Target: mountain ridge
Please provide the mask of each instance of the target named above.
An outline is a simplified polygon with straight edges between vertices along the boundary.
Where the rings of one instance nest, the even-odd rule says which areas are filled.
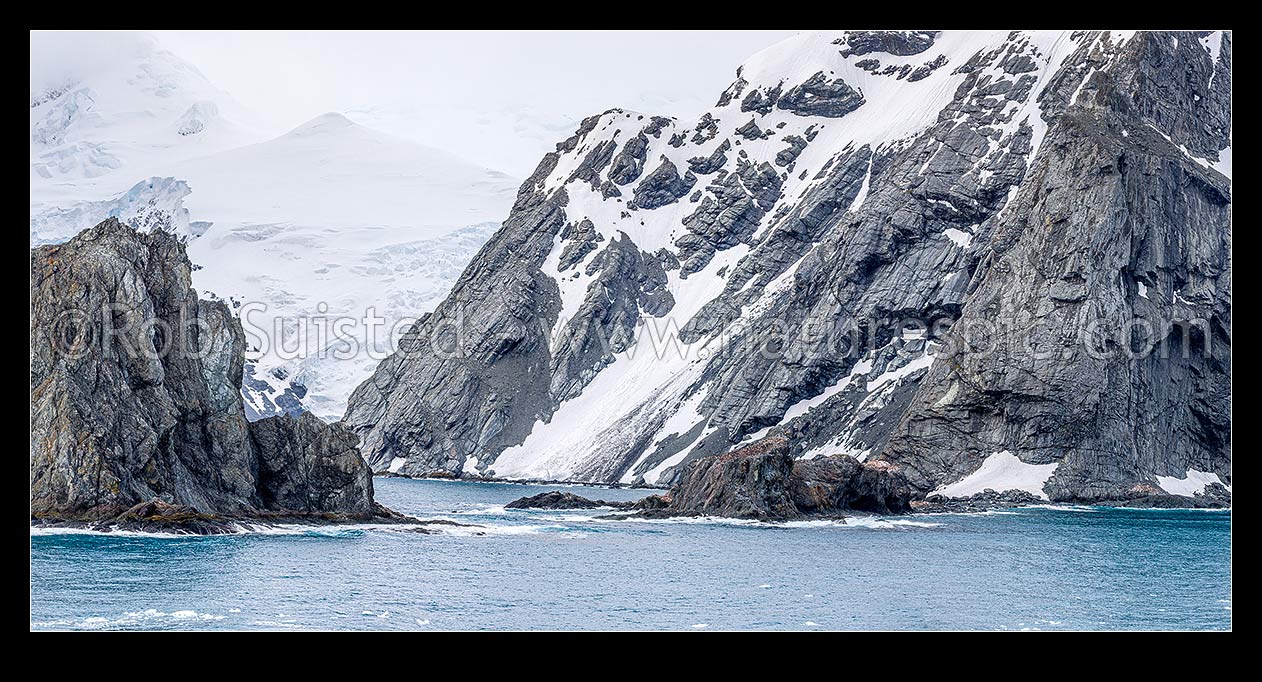
[[[750,59],[713,109],[691,124],[614,110],[587,119],[522,185],[511,216],[460,278],[450,297],[408,335],[419,351],[388,358],[352,396],[345,420],[363,438],[365,455],[375,469],[420,476],[435,473],[603,482],[668,483],[684,463],[778,431],[790,436],[797,457],[846,455],[886,460],[907,470],[923,495],[965,480],[1001,451],[1016,454],[1018,479],[1029,468],[1056,464],[1036,488],[1052,500],[1123,499],[1164,477],[1188,480],[1207,471],[1230,490],[1230,423],[1202,417],[1229,405],[1229,179],[1213,168],[1230,155],[1230,34],[1221,32],[860,32],[797,36]],[[951,369],[937,351],[959,340],[934,324],[993,319],[969,314],[1006,251],[1036,249],[1035,232],[1015,211],[1039,212],[1072,169],[1093,159],[1104,165],[1097,177],[1107,217],[1080,203],[1062,208],[1099,226],[1083,243],[1139,229],[1118,215],[1143,215],[1165,247],[1150,252],[1090,251],[1061,240],[1057,256],[1078,269],[1052,276],[1050,261],[1030,280],[992,293],[998,305],[1031,306],[1033,319],[1061,319],[1073,305],[1119,323],[1139,287],[1177,290],[1196,279],[1199,308],[1141,307],[1141,317],[1205,318],[1226,347],[1178,365],[1130,368],[1124,386],[1094,388],[1087,415],[1065,407],[1059,392],[1019,385],[1017,375],[988,374],[983,364]],[[756,326],[779,321],[796,330],[822,320],[872,338],[860,353],[814,352],[804,340],[789,337],[778,360],[764,360],[747,347],[710,345],[724,333],[757,346]],[[1161,398],[1176,415],[1159,418],[1138,437],[1105,404],[1181,377],[1192,379],[1198,392]],[[1145,160],[1155,186],[1196,185],[1192,205],[1155,210],[1119,161],[1102,160],[1115,152]],[[704,357],[662,358],[642,355],[644,327],[661,321],[677,325],[680,345]],[[425,348],[455,319],[475,329],[454,359]],[[1096,385],[1084,372],[1046,361],[1033,370],[1071,390]],[[1098,256],[1134,270],[1123,289],[1083,266]],[[941,430],[969,423],[970,410],[996,411],[963,442],[947,442]],[[1028,392],[1095,426],[1076,430],[1054,411],[1021,406]],[[998,358],[1015,373],[1026,359],[1019,351]],[[916,318],[927,330],[891,330],[901,318]],[[1199,249],[1186,252],[1168,246],[1170,239],[1192,239]],[[1122,372],[1122,361],[1097,362],[1095,372]],[[1153,443],[1185,437],[1168,453],[1155,453]],[[1112,454],[1105,463],[1088,461],[1099,447]],[[1163,209],[1185,216],[1177,224],[1159,218]],[[938,415],[949,404],[966,419]],[[1070,161],[1063,149],[1091,150]]]

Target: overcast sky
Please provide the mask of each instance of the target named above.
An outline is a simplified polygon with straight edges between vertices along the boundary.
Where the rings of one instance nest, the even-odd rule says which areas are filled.
[[[747,56],[794,33],[789,31],[381,32],[222,32],[156,31],[162,44],[198,67],[209,79],[279,129],[288,129],[329,110],[343,112],[355,120],[460,154],[468,159],[524,178],[545,152],[570,133],[579,119],[615,106],[653,114],[688,116],[712,105]]]

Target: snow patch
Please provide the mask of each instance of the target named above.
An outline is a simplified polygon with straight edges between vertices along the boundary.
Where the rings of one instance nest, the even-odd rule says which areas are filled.
[[[1189,469],[1183,477],[1165,476],[1156,476],[1159,486],[1166,492],[1173,495],[1188,497],[1193,497],[1204,492],[1207,485],[1218,484],[1230,491],[1230,487],[1223,483],[1217,474]]]
[[[948,228],[943,232],[949,239],[959,247],[968,249],[972,242],[973,235],[967,232],[954,228]]]
[[[999,492],[1015,490],[1028,492],[1044,500],[1049,499],[1043,488],[1059,466],[1059,462],[1041,465],[1027,464],[1008,451],[1000,451],[989,455],[978,470],[954,483],[939,488],[933,492],[949,498],[964,498],[990,489]]]

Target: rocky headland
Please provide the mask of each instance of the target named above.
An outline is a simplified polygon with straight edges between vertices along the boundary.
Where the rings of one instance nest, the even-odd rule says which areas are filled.
[[[246,341],[239,322],[224,303],[199,299],[191,284],[191,266],[180,238],[161,231],[140,233],[112,217],[63,244],[31,249],[30,378],[31,382],[30,499],[32,523],[206,534],[232,532],[245,523],[416,522],[374,501],[372,473],[358,452],[358,437],[339,423],[327,424],[310,414],[247,421],[240,394]]]

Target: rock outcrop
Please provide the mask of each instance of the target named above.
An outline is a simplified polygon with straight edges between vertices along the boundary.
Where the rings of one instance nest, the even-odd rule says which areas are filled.
[[[505,505],[505,509],[543,509],[547,510],[568,509],[594,509],[601,508],[624,509],[632,508],[635,503],[627,502],[615,502],[589,499],[572,493],[560,491],[550,491],[531,496],[520,498]]]
[[[765,520],[784,520],[801,515],[790,494],[790,482],[794,461],[784,439],[768,439],[759,443],[723,454],[697,459],[690,464],[670,491],[667,506],[653,512],[657,516],[716,516]]]
[[[773,436],[723,454],[696,459],[687,466],[663,501],[663,505],[641,505],[641,514],[651,516],[717,516],[766,520],[784,520],[808,516],[842,517],[846,513],[857,511],[884,514],[909,512],[913,491],[898,469],[883,462],[862,463],[849,456],[824,457],[808,460],[795,460],[788,442],[784,437]]]
[[[31,250],[31,510],[33,520],[151,525],[193,532],[214,532],[234,520],[360,521],[398,517],[374,502],[371,473],[356,448],[358,438],[340,424],[327,425],[308,413],[247,422],[241,400],[244,336],[239,323],[223,303],[200,300],[190,284],[190,265],[180,239],[163,231],[140,233],[112,218],[57,246],[44,246]]]
[[[834,513],[851,510],[885,514],[897,514],[909,511],[913,493],[908,481],[895,466],[883,461],[863,462],[849,456],[826,456],[796,462],[792,472],[789,490],[791,499],[802,513]]]

